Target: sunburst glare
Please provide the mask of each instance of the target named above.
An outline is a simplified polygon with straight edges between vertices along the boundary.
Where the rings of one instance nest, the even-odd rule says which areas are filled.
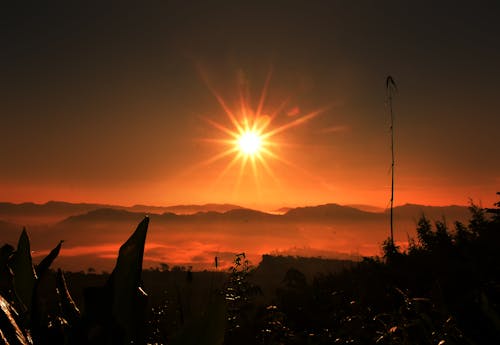
[[[270,114],[264,113],[264,106],[271,74],[268,75],[255,111],[250,107],[247,97],[242,96],[249,93],[240,89],[240,103],[237,111],[233,111],[217,91],[208,82],[205,74],[200,70],[202,77],[224,111],[231,126],[223,125],[209,118],[204,118],[206,122],[224,134],[225,138],[206,138],[202,140],[214,143],[219,143],[227,148],[200,164],[204,165],[210,164],[232,155],[233,157],[221,172],[216,182],[222,178],[226,173],[240,163],[238,178],[236,182],[237,187],[249,163],[257,185],[260,189],[258,177],[262,169],[275,180],[278,180],[270,166],[271,161],[277,161],[296,168],[296,166],[276,153],[272,149],[285,144],[277,140],[277,135],[293,127],[301,125],[315,117],[326,109],[321,109],[302,115],[295,116],[293,120],[281,125],[273,127],[273,121],[283,112],[287,102],[283,102]]]

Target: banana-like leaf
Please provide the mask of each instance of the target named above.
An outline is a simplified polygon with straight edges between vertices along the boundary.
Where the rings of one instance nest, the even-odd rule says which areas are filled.
[[[61,240],[57,246],[42,260],[36,268],[36,272],[38,277],[40,277],[47,272],[50,266],[59,254],[62,244],[64,241]]]
[[[175,345],[222,345],[224,342],[224,338],[226,322],[226,305],[223,297],[214,293],[211,299],[204,314],[191,322],[173,339],[172,344]]]
[[[37,277],[33,267],[30,246],[29,238],[25,229],[23,229],[18,244],[16,252],[14,254],[12,261],[12,270],[14,274],[14,286],[16,294],[28,312],[31,310],[31,307],[34,289]]]
[[[120,248],[117,262],[109,281],[112,291],[112,315],[116,326],[121,337],[123,337],[123,342],[128,344],[132,342],[136,343],[139,331],[144,320],[141,321],[143,314],[140,308],[141,303],[138,292],[141,282],[142,267],[145,241],[149,222],[149,218],[145,217],[131,236]]]
[[[73,300],[68,290],[66,282],[65,277],[61,269],[58,269],[56,279],[56,284],[59,297],[64,318],[72,325],[80,319],[80,311]]]
[[[0,295],[0,340],[3,344],[20,345],[28,345],[32,344],[30,337],[25,335],[17,324],[16,319],[17,314],[14,308],[10,305],[11,304]]]
[[[0,268],[4,269],[5,265],[6,267],[10,257],[14,251],[14,249],[11,245],[7,244],[4,244],[0,249]]]
[[[0,249],[0,293],[4,293],[7,297],[9,295],[8,291],[12,290],[12,286],[13,274],[8,264],[11,256],[14,251],[13,247],[5,243]]]
[[[44,337],[46,337],[46,326],[49,322],[48,314],[49,314],[46,301],[48,297],[42,292],[47,290],[43,287],[48,287],[50,276],[46,275],[52,263],[58,255],[63,241],[60,242],[40,263],[36,268],[37,276],[34,287],[31,307],[30,320],[30,326],[34,340],[41,343],[45,342]]]

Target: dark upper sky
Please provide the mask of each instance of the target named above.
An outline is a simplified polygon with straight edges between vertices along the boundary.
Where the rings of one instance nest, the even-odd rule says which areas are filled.
[[[391,73],[400,88],[394,102],[396,137],[396,203],[413,202],[433,204],[466,203],[468,196],[489,205],[500,188],[500,160],[497,155],[500,111],[500,3],[496,1],[473,2],[439,1],[152,1],[135,3],[92,1],[56,1],[49,4],[1,5],[1,46],[0,199],[7,201],[46,201],[51,199],[119,203],[233,202],[257,207],[333,202],[387,205],[390,180],[389,118],[386,111],[384,80]],[[323,106],[330,107],[320,115],[281,134],[278,141],[289,144],[275,148],[275,153],[293,164],[293,168],[281,162],[268,160],[274,178],[260,170],[258,184],[245,171],[238,185],[238,165],[219,178],[232,157],[199,167],[199,163],[225,149],[198,139],[225,137],[201,118],[206,116],[228,127],[232,126],[201,76],[205,73],[210,83],[235,110],[239,86],[247,87],[254,108],[271,66],[273,72],[264,111],[270,112],[286,98],[290,100],[276,119],[277,126]]]

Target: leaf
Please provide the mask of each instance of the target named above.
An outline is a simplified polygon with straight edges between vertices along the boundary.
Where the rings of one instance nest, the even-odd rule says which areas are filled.
[[[48,271],[50,266],[58,255],[63,241],[60,241],[58,245],[44,258],[36,268],[37,276],[34,287],[31,307],[30,320],[30,325],[33,338],[37,341],[41,343],[47,331],[46,326],[50,321],[49,314],[49,310],[47,306],[47,297],[44,292],[53,288],[49,282],[49,278],[52,278],[46,274]]]
[[[73,300],[68,290],[66,282],[65,277],[61,269],[58,269],[56,278],[56,282],[57,290],[59,297],[64,318],[72,325],[80,319],[80,311]]]
[[[388,93],[392,94],[397,91],[397,86],[392,76],[388,75],[386,79],[386,89]]]
[[[40,277],[45,274],[48,270],[50,266],[56,258],[60,252],[61,246],[64,241],[61,240],[57,246],[42,260],[36,268],[36,272],[38,276],[39,277]]]
[[[14,254],[12,261],[12,270],[14,274],[14,287],[18,297],[28,312],[31,310],[32,301],[35,284],[37,278],[32,262],[29,238],[25,229],[23,229],[18,244],[16,252]]]
[[[8,262],[10,257],[14,251],[14,249],[11,245],[7,244],[4,244],[0,249],[0,269],[4,269]]]
[[[8,264],[11,256],[15,249],[9,244],[4,244],[0,249],[0,291],[7,291],[12,290],[13,274]]]
[[[3,343],[15,345],[27,345],[32,344],[31,339],[24,334],[21,329],[18,325],[15,319],[17,313],[7,300],[0,296],[0,341],[3,341]]]
[[[127,343],[135,342],[142,324],[144,322],[142,311],[138,309],[143,305],[142,299],[146,296],[139,293],[141,281],[142,266],[145,242],[149,223],[149,218],[145,217],[138,226],[134,233],[130,237],[120,248],[117,262],[109,281],[112,291],[112,316],[119,331],[124,336],[123,343]]]

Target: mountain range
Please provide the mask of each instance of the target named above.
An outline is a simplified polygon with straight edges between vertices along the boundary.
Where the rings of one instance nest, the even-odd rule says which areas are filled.
[[[111,267],[120,243],[127,238],[141,219],[148,214],[151,220],[146,249],[145,264],[154,266],[162,262],[173,264],[191,265],[200,269],[210,266],[215,255],[229,263],[235,254],[244,251],[253,262],[257,262],[263,254],[278,252],[284,255],[295,254],[336,258],[355,255],[378,255],[381,241],[387,237],[389,217],[388,210],[372,212],[355,207],[331,204],[283,209],[281,213],[269,213],[227,204],[185,205],[164,207],[139,205],[130,207],[96,204],[74,204],[62,202],[51,202],[44,204],[25,203],[21,204],[0,203],[0,244],[7,242],[15,246],[22,226],[26,225],[32,244],[32,249],[39,255],[45,253],[61,240],[65,240],[64,249],[59,260],[60,264],[70,270],[78,270],[91,265],[99,269],[107,269]],[[410,235],[414,237],[417,220],[424,214],[431,220],[446,220],[452,228],[454,220],[465,222],[470,218],[467,206],[445,206],[441,207],[407,204],[394,208],[395,240],[403,246]]]
[[[159,214],[168,212],[178,214],[194,214],[200,212],[217,212],[221,213],[236,209],[240,209],[240,206],[229,204],[180,205],[166,206],[154,206],[142,205],[126,206],[106,204],[82,203],[73,203],[57,201],[50,201],[43,204],[38,204],[30,202],[16,204],[7,202],[0,202],[0,219],[8,222],[35,225],[56,223],[68,217],[82,214],[101,209],[123,210],[128,212],[154,214]]]
[[[389,211],[365,205],[341,205],[333,203],[321,205],[290,208],[283,208],[271,213],[250,209],[231,204],[176,205],[170,206],[154,206],[142,205],[126,206],[85,203],[72,203],[56,201],[50,201],[44,204],[28,203],[17,204],[5,202],[0,202],[0,227],[11,227],[17,224],[35,225],[46,224],[100,221],[118,221],[148,215],[161,221],[256,221],[263,220],[270,221],[274,220],[299,221],[324,221],[328,220],[345,221],[351,221],[376,220],[387,217]],[[469,217],[468,207],[455,205],[445,206],[429,206],[413,204],[407,204],[393,208],[395,218],[416,220],[422,215],[435,220],[445,219],[452,221],[458,220],[463,221]]]

